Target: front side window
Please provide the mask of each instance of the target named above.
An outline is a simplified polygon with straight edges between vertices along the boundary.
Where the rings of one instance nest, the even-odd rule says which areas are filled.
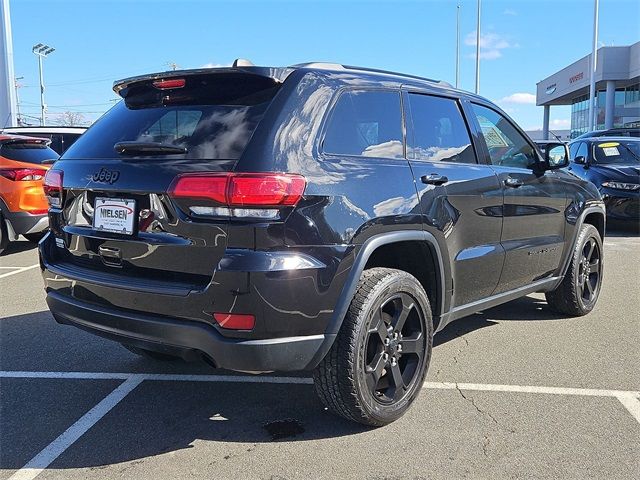
[[[456,101],[452,99],[420,94],[409,94],[409,100],[413,129],[413,134],[408,146],[408,157],[414,159],[435,162],[476,163],[476,159],[468,130]]]
[[[504,117],[495,111],[485,107],[476,104],[472,104],[473,110],[476,116],[481,129],[484,140],[488,149],[492,165],[521,168],[530,168],[536,163],[536,156],[535,149],[517,129]]]
[[[387,158],[404,158],[400,98],[398,91],[371,91],[345,91],[340,95],[329,121],[323,144],[323,151],[330,154]]]

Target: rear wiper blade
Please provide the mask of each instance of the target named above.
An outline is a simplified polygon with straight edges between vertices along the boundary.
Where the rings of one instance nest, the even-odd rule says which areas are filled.
[[[114,148],[117,153],[125,155],[146,155],[169,154],[187,154],[187,148],[156,142],[147,142],[125,141],[115,143]]]

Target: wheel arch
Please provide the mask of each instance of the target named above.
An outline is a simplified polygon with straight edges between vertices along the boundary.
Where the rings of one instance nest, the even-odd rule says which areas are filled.
[[[562,281],[568,270],[578,236],[582,225],[586,223],[595,226],[604,242],[606,223],[606,212],[604,204],[597,204],[586,207],[581,213],[576,222],[571,242],[571,247],[567,252],[560,271],[560,279],[558,284]]]
[[[406,230],[375,235],[363,243],[355,259],[337,302],[332,317],[325,334],[325,341],[306,369],[314,369],[331,347],[339,331],[357,287],[360,277],[367,266],[382,266],[369,264],[370,259],[375,258],[374,254],[385,247],[408,242],[416,242],[428,248],[432,255],[437,283],[435,287],[435,305],[431,307],[434,314],[434,326],[442,315],[445,307],[446,280],[442,253],[435,237],[429,232],[418,230]]]

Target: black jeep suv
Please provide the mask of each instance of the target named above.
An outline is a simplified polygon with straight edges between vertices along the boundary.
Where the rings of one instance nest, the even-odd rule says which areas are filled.
[[[431,356],[433,334],[454,320],[533,292],[545,292],[550,306],[568,315],[584,315],[593,308],[601,288],[605,211],[596,187],[563,170],[567,156],[544,157],[516,124],[491,102],[439,82],[408,75],[333,64],[304,64],[281,69],[236,65],[228,68],[165,72],[117,81],[113,89],[124,99],[92,126],[46,174],[51,230],[39,246],[48,304],[56,320],[116,340],[132,351],[157,358],[203,359],[217,367],[250,372],[312,370],[318,395],[329,409],[347,418],[370,425],[383,425],[400,417],[419,394]]]

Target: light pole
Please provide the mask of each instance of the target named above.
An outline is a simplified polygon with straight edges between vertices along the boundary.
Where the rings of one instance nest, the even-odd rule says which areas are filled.
[[[17,126],[22,126],[23,123],[22,118],[20,112],[19,87],[20,88],[23,86],[18,81],[24,79],[23,75],[20,77],[15,77],[14,86],[15,86],[16,108],[16,118]]]
[[[595,77],[597,66],[597,54],[598,30],[599,0],[594,0],[593,40],[590,70],[590,87],[589,110],[588,109],[589,117],[589,125],[588,130],[591,131],[596,130],[596,84]]]
[[[33,46],[32,51],[38,58],[40,86],[41,112],[41,125],[45,126],[46,122],[45,118],[46,110],[44,95],[45,90],[43,76],[43,59],[47,56],[55,51],[55,49],[47,45],[40,43]]]
[[[460,36],[460,7],[459,3],[456,7],[456,58],[455,81],[455,87],[458,88],[459,86],[459,58]]]
[[[477,5],[477,20],[476,43],[476,65],[475,88],[475,93],[477,94],[479,93],[480,79],[480,41],[481,37],[480,33],[481,15],[481,0],[478,0]]]

